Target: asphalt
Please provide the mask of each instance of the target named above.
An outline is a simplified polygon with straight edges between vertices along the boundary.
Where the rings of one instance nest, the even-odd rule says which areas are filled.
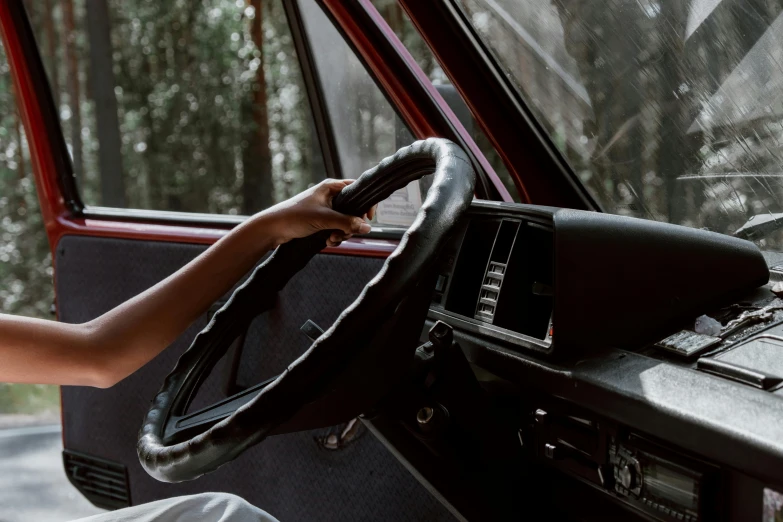
[[[0,522],[63,522],[104,512],[93,506],[76,490],[69,483],[63,470],[61,453],[62,447],[60,428],[56,425],[20,428],[0,429]]]

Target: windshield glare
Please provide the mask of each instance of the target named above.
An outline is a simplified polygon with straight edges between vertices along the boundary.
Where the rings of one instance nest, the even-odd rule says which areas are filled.
[[[484,40],[583,183],[607,212],[669,222],[752,238],[767,250],[783,250],[783,172],[783,0],[692,0],[688,1],[612,0],[597,2],[574,0],[459,0],[469,21]],[[755,220],[781,224],[747,235]]]

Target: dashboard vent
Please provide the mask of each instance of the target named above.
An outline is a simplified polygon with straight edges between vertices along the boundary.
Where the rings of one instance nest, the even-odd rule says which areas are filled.
[[[494,262],[490,262],[487,269],[481,289],[479,300],[474,318],[491,323],[493,321],[499,295],[507,265],[503,263]]]
[[[474,314],[476,320],[493,324],[497,309],[497,305],[503,283],[507,270],[509,258],[520,225],[519,221],[504,220],[498,230],[492,249],[489,261],[486,268]]]
[[[124,465],[73,451],[65,450],[63,456],[65,471],[70,482],[77,489],[95,506],[106,509],[116,509],[131,506],[127,469]]]

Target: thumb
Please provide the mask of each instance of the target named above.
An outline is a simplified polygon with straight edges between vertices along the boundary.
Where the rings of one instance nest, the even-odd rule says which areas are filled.
[[[321,219],[321,227],[324,229],[339,230],[346,234],[365,234],[370,232],[371,226],[359,217],[346,215],[330,209],[325,209],[325,213]]]

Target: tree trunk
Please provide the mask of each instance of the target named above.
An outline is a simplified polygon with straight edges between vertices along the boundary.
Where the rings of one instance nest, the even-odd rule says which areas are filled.
[[[101,200],[103,206],[126,207],[126,202],[122,170],[121,143],[116,99],[114,91],[115,83],[113,68],[109,13],[106,0],[94,0],[87,9],[88,35],[90,46],[91,89],[93,96],[99,141],[99,167],[101,183]]]
[[[51,0],[44,0],[43,19],[44,27],[47,43],[47,48],[50,76],[49,75],[52,93],[58,114],[60,109],[59,69],[59,61],[57,57],[57,36],[54,26]]]
[[[79,74],[75,44],[76,35],[75,30],[75,20],[73,6],[73,0],[64,0],[63,5],[63,16],[64,20],[66,45],[65,46],[67,66],[67,78],[70,108],[72,113],[71,126],[71,141],[74,171],[79,179],[83,175],[82,143],[81,132],[82,128],[81,121],[80,88],[79,81]]]
[[[249,4],[254,8],[254,17],[250,19],[251,37],[259,53],[259,62],[250,98],[243,106],[243,116],[247,124],[246,138],[247,144],[243,151],[242,213],[249,215],[274,204],[271,163],[271,156],[269,146],[269,128],[267,106],[267,88],[264,73],[263,38],[263,21],[262,0],[249,0]]]

